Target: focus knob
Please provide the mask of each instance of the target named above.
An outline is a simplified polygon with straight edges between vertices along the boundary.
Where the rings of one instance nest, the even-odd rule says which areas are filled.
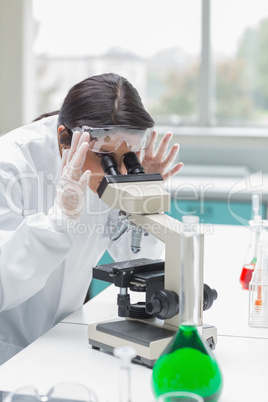
[[[176,292],[167,290],[159,290],[154,293],[151,297],[150,301],[146,302],[146,311],[151,315],[160,319],[166,319],[171,318],[177,314],[179,310],[179,298]]]
[[[215,289],[211,289],[207,284],[204,284],[203,304],[203,311],[207,310],[212,306],[214,301],[217,299],[218,295],[216,290]]]

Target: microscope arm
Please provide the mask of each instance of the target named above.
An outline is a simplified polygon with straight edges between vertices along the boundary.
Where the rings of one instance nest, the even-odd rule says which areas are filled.
[[[168,290],[176,293],[180,296],[180,273],[179,271],[181,255],[180,244],[180,238],[183,228],[183,223],[163,213],[158,213],[156,214],[150,214],[146,215],[136,214],[132,214],[129,218],[132,223],[142,227],[147,231],[165,243],[165,271],[164,288]],[[203,319],[203,235],[200,235],[201,246],[200,249],[200,258],[201,270],[200,285],[199,316],[199,324],[202,325]],[[178,328],[179,322],[179,316],[177,313],[174,317],[165,320],[165,326],[172,328],[170,329]]]

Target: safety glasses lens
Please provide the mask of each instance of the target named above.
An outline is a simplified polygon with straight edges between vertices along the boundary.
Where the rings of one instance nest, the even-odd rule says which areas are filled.
[[[90,143],[91,145],[90,150],[94,152],[105,153],[111,153],[115,151],[125,142],[128,148],[133,152],[137,152],[147,147],[150,141],[153,132],[152,128],[142,130],[128,127],[119,127],[121,126],[102,128],[91,128],[87,126],[72,129],[73,132],[78,131],[81,133],[85,132],[89,132],[90,136]]]

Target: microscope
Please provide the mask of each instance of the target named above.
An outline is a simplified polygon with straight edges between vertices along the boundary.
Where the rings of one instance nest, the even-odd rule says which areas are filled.
[[[117,300],[119,319],[106,322],[95,323],[88,326],[88,340],[94,349],[103,349],[111,353],[114,348],[127,345],[132,346],[138,354],[132,361],[152,367],[179,327],[180,291],[180,265],[183,258],[180,245],[185,226],[179,221],[164,213],[170,210],[170,194],[164,189],[163,180],[161,174],[146,174],[136,155],[130,151],[124,157],[123,161],[128,173],[121,176],[113,156],[105,155],[102,160],[102,168],[106,174],[103,178],[97,190],[99,197],[112,208],[119,210],[118,221],[111,233],[111,239],[116,241],[126,230],[131,230],[132,237],[131,244],[132,251],[137,254],[140,249],[142,237],[150,233],[155,236],[165,244],[165,260],[141,258],[102,265],[93,268],[93,278],[109,282],[119,288]],[[200,233],[200,251],[198,255],[200,271],[200,299],[198,303],[199,330],[203,338],[213,350],[217,341],[217,332],[215,327],[203,323],[203,310],[209,309],[217,297],[217,291],[203,283],[203,252],[204,238]],[[145,300],[131,305],[129,291],[145,293]]]

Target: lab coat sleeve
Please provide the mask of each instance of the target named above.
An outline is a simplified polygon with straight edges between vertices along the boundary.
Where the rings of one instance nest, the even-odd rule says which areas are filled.
[[[57,218],[53,213],[46,215],[41,212],[24,217],[22,212],[23,210],[23,200],[21,186],[16,182],[12,187],[12,193],[7,192],[8,181],[9,177],[0,176],[0,311],[7,310],[15,307],[27,300],[39,291],[45,284],[50,275],[59,265],[65,258],[69,251],[71,246],[71,239],[67,232],[64,225],[59,225]]]

